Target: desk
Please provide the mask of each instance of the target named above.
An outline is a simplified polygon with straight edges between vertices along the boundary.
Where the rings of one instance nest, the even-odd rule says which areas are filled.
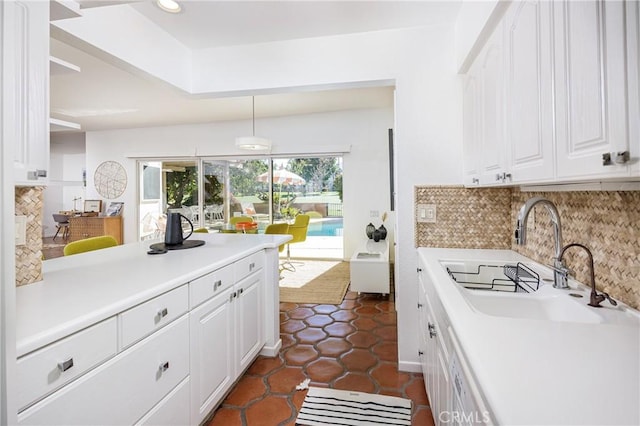
[[[106,216],[102,217],[98,216],[90,217],[75,216],[69,218],[69,242],[75,241],[91,237],[107,235],[113,236],[119,244],[123,244],[122,216]]]
[[[389,248],[387,239],[376,242],[369,240],[359,246],[350,259],[350,277],[351,281],[350,288],[351,291],[388,294],[390,290],[389,255]]]

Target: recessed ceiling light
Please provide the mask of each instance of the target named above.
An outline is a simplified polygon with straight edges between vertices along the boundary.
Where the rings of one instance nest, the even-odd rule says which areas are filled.
[[[157,5],[163,10],[170,13],[178,13],[181,11],[181,7],[176,1],[172,0],[157,0]]]

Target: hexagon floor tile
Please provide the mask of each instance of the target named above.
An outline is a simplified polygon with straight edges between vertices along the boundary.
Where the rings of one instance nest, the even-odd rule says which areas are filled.
[[[421,374],[401,372],[397,370],[397,331],[392,289],[391,294],[386,296],[348,292],[340,305],[281,303],[280,309],[282,348],[277,358],[259,357],[240,379],[206,425],[279,426],[293,426],[307,391],[296,391],[295,387],[306,378],[310,378],[315,386],[400,396],[413,400],[413,426],[429,426],[434,424]]]

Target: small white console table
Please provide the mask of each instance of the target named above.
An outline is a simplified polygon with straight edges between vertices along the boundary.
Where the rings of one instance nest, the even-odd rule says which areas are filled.
[[[389,259],[389,246],[387,240],[382,240],[378,242],[371,240],[367,240],[355,251],[350,261],[350,267],[351,291],[387,294],[390,292]]]

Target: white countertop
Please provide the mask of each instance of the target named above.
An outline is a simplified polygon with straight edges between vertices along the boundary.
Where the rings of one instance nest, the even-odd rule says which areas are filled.
[[[23,355],[116,314],[196,278],[264,248],[274,248],[292,238],[286,235],[218,234],[193,234],[192,239],[205,240],[205,245],[190,249],[170,251],[159,255],[147,255],[149,245],[157,241],[135,243],[44,261],[43,265],[44,281],[19,287],[16,290],[16,326],[17,356]]]
[[[467,361],[498,424],[509,425],[621,424],[628,425],[640,425],[640,321],[596,324],[499,317],[486,315],[472,309],[440,264],[441,260],[519,261],[534,262],[510,250],[476,250],[419,248],[418,252],[429,272]],[[611,318],[619,312],[605,301],[597,311]],[[569,281],[574,288],[578,283]]]

